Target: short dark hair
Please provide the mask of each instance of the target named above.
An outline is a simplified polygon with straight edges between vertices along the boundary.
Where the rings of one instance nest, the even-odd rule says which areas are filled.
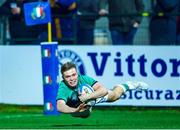
[[[76,70],[76,65],[72,62],[67,62],[63,64],[61,68],[61,74],[63,75],[64,72],[70,70],[71,68],[75,68]]]

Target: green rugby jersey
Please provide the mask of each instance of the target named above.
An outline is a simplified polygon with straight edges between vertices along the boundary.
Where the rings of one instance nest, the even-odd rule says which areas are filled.
[[[77,99],[78,95],[78,87],[79,89],[80,85],[85,84],[89,84],[87,85],[93,86],[97,81],[90,77],[85,75],[78,75],[78,83],[76,88],[71,88],[67,86],[64,80],[60,82],[58,90],[58,94],[57,95],[56,100],[60,100],[60,99],[65,101],[68,104],[73,104],[71,103],[73,100],[77,100],[78,98]]]

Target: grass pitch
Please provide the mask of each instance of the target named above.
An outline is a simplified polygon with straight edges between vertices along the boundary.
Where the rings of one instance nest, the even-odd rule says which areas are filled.
[[[43,115],[43,106],[22,106],[10,105],[6,105],[0,104],[0,128],[3,129],[180,129],[180,108],[149,108],[143,107],[145,108],[139,107],[95,107],[89,118],[81,119],[83,118],[74,118],[67,114],[62,114],[58,116],[47,116]]]

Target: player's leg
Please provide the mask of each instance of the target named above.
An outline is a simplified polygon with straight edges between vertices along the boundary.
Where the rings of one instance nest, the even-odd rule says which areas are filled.
[[[129,81],[124,84],[119,84],[115,86],[112,90],[108,90],[108,94],[105,96],[98,99],[97,99],[96,103],[109,102],[113,102],[119,99],[120,99],[121,95],[127,91],[130,90],[140,89],[141,90],[146,90],[148,88],[148,84],[147,84],[144,82],[137,81],[131,82],[133,81]]]
[[[133,81],[135,82],[131,81],[128,81],[124,84],[120,84],[116,85],[113,89],[108,92],[108,95],[107,102],[113,102],[119,99],[123,93],[124,93],[129,90],[134,90],[138,89],[140,90],[144,90],[148,89],[148,84],[144,82],[138,81]]]
[[[114,90],[108,90],[108,94],[100,98],[96,99],[96,104],[106,102],[113,102],[119,99],[124,92],[123,88],[119,86],[116,86],[112,89]]]
[[[107,101],[105,102],[113,102],[119,99],[124,92],[125,94],[125,92],[122,85],[119,85],[115,86],[112,90],[108,90]]]

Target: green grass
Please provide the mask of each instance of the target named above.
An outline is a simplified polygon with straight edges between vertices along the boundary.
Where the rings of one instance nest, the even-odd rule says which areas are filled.
[[[43,107],[41,106],[26,106],[6,105],[0,105],[0,128],[3,129],[11,128],[24,129],[33,129],[31,128],[40,129],[96,129],[180,129],[180,108],[149,108],[143,107],[145,108],[133,107],[95,107],[90,117],[85,119],[71,117],[70,115],[66,114],[62,114],[58,116],[44,116],[42,111]]]

